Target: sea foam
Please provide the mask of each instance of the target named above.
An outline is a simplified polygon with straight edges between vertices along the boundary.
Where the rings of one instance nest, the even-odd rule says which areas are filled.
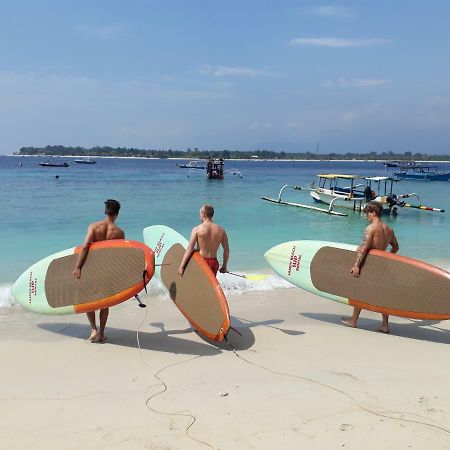
[[[12,293],[12,285],[0,285],[0,308],[7,307],[9,307],[15,304],[14,299]]]

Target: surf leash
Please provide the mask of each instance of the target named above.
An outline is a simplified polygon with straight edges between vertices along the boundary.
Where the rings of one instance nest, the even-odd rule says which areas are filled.
[[[331,385],[299,375],[280,372],[269,368],[255,362],[251,361],[240,355],[229,341],[225,335],[224,337],[226,342],[237,358],[251,365],[262,369],[270,373],[277,375],[296,379],[326,388],[342,395],[348,399],[364,412],[379,417],[422,425],[442,431],[450,435],[450,430],[446,428],[434,420],[414,413],[395,411],[378,411],[372,410],[359,403],[353,396],[342,390]],[[392,416],[388,414],[396,414],[400,415],[407,414],[429,421],[436,422],[434,424],[423,421]]]
[[[249,275],[244,274],[240,274],[228,271],[225,273],[232,275],[242,278],[252,281],[259,281],[267,278],[271,276],[270,274]]]
[[[163,371],[167,368],[185,363],[201,357],[203,355],[198,355],[183,361],[167,364],[155,372],[155,371],[145,360],[142,353],[142,349],[140,344],[139,333],[142,326],[147,319],[148,311],[148,307],[146,312],[136,331],[136,339],[140,358],[145,367],[150,369],[153,374],[153,376],[158,382],[158,384],[154,384],[147,387],[145,393],[145,404],[148,409],[156,414],[170,417],[173,416],[185,417],[189,419],[189,421],[184,431],[188,439],[210,448],[216,450],[210,443],[203,441],[192,436],[189,431],[196,421],[196,417],[191,413],[182,411],[174,412],[167,412],[155,409],[150,404],[151,400],[157,396],[162,394],[168,390],[168,386],[159,375]],[[155,386],[160,386],[162,389],[155,393],[147,397],[148,390]],[[144,308],[148,305],[144,304]]]

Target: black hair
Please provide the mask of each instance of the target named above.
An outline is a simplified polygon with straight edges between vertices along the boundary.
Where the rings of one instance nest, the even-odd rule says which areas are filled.
[[[105,203],[105,214],[109,216],[116,216],[120,213],[119,212],[121,206],[120,203],[116,200],[112,199],[109,199],[103,203]]]

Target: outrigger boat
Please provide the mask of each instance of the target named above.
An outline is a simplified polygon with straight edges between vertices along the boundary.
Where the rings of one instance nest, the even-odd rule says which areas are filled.
[[[319,178],[318,186],[312,185],[306,188],[292,185],[284,185],[279,192],[278,199],[273,199],[263,196],[261,199],[275,203],[309,209],[333,215],[344,216],[348,214],[332,210],[336,206],[359,212],[363,211],[366,204],[372,201],[378,202],[383,208],[383,214],[389,214],[396,215],[399,207],[404,207],[439,212],[446,212],[442,209],[425,206],[420,204],[420,199],[416,193],[410,193],[397,195],[393,191],[393,185],[397,180],[391,177],[367,177],[356,175],[323,174],[318,176]],[[328,205],[328,208],[323,208],[291,202],[283,201],[282,195],[286,188],[309,191],[314,202]],[[401,199],[415,197],[419,204],[415,205],[405,202]]]
[[[241,172],[237,169],[228,169],[226,172],[224,169],[224,158],[213,159],[215,158],[209,158],[206,163],[206,166],[202,167],[192,167],[189,169],[188,176],[189,177],[192,171],[197,171],[197,169],[203,169],[204,172],[209,180],[217,179],[220,180],[224,179],[224,174],[230,174],[237,175],[242,178]]]
[[[438,168],[436,166],[420,164],[414,164],[416,165],[404,166],[400,166],[401,171],[393,173],[393,177],[394,176],[400,179],[416,180],[425,181],[450,181],[450,172],[438,172]]]

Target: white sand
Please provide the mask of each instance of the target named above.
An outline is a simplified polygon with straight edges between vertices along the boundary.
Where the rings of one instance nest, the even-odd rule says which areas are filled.
[[[300,288],[267,292],[253,292],[229,298],[234,325],[243,333],[241,337],[230,331],[230,340],[244,360],[237,358],[227,345],[213,346],[195,334],[169,299],[151,299],[147,314],[132,301],[111,309],[107,332],[109,343],[91,344],[84,341],[88,328],[85,316],[48,317],[19,312],[14,307],[0,310],[0,449],[205,449],[209,447],[216,449],[450,449],[450,365],[449,361],[450,327],[448,322],[434,323],[392,318],[392,335],[386,336],[372,331],[378,326],[378,314],[363,312],[359,330],[339,324],[341,314],[350,314],[351,308],[305,293]],[[153,374],[157,372],[168,388],[157,396],[162,387]],[[140,340],[142,350],[137,349],[136,330],[142,321]],[[196,416],[187,436],[185,429],[191,418],[176,413]],[[449,432],[411,420],[447,428]]]

